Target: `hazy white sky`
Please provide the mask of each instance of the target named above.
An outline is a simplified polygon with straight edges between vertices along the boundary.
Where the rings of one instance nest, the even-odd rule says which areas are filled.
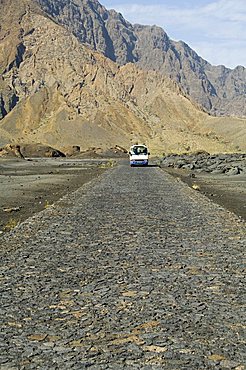
[[[242,65],[246,67],[246,0],[141,0],[98,0],[108,9],[114,9],[122,13],[125,18],[132,23],[148,24],[151,25],[155,24],[162,27],[167,33],[170,38],[177,41],[180,40],[184,41],[202,57],[212,64],[217,65],[222,64],[232,69],[238,65]]]

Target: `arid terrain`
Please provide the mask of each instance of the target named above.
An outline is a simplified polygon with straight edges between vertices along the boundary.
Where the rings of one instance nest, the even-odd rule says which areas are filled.
[[[229,176],[225,178],[225,176],[205,173],[194,176],[196,177],[191,177],[190,171],[184,170],[178,170],[166,169],[167,172],[186,183],[196,191],[200,192],[209,198],[213,202],[218,204],[241,217],[246,221],[246,175],[242,174],[238,176]]]
[[[246,155],[238,153],[236,154],[225,154],[211,155],[205,152],[202,152],[197,154],[172,155],[164,157],[160,162],[161,167],[162,167],[171,174],[185,182],[194,189],[203,193],[213,201],[219,204],[241,216],[242,218],[246,219]]]
[[[31,160],[11,159],[0,159],[0,186],[1,190],[0,199],[0,231],[9,231],[22,221],[38,212],[50,207],[56,201],[66,194],[75,190],[93,178],[98,176],[104,171],[107,166],[107,160],[76,160],[37,158]]]
[[[0,159],[0,185],[1,189],[0,202],[0,232],[8,231],[30,216],[51,206],[64,195],[72,192],[99,175],[108,168],[122,161],[127,164],[127,159],[121,159],[116,157],[111,159],[107,158],[103,159],[79,159],[57,158],[34,158],[30,160],[16,159]],[[162,168],[177,178],[182,180],[192,187],[194,184],[199,186],[199,191],[203,193],[212,200],[245,219],[246,219],[246,176],[244,171],[238,175],[231,175],[211,174],[205,172],[194,175],[195,171],[190,171],[183,169],[167,167],[160,163],[160,159],[152,159],[151,165],[161,165]],[[236,165],[243,165],[246,163],[242,160]],[[190,176],[192,172],[194,177]]]
[[[244,370],[245,360],[244,336],[245,322],[245,275],[242,264],[245,253],[246,187],[246,69],[241,65],[232,70],[223,66],[212,66],[183,42],[172,41],[161,27],[132,25],[114,10],[108,10],[96,0],[0,0],[0,193],[1,317],[0,370],[62,370],[103,369],[124,370],[225,369]],[[151,153],[149,167],[130,167],[127,148],[136,143],[146,144]]]

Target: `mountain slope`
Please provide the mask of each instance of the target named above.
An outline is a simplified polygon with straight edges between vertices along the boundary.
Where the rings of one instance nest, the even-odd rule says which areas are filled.
[[[38,0],[41,8],[56,21],[64,26],[69,30],[83,43],[89,44],[91,48],[99,51],[112,60],[122,65],[132,61],[145,69],[158,71],[178,82],[183,91],[209,112],[216,115],[223,115],[246,116],[246,69],[240,66],[232,70],[223,66],[213,66],[200,57],[184,42],[173,42],[162,28],[154,26],[131,25],[121,15],[113,10],[107,10],[96,0]]]
[[[83,149],[93,146],[108,148],[117,144],[127,147],[133,142],[138,141],[146,142],[154,152],[167,151],[183,152],[182,151],[202,149],[212,152],[235,150],[236,146],[244,150],[246,140],[241,142],[243,135],[238,138],[236,130],[232,136],[230,131],[223,133],[219,127],[216,133],[213,129],[218,119],[209,116],[185,97],[177,84],[157,72],[138,69],[135,64],[119,65],[82,44],[69,30],[57,22],[35,3],[25,0],[16,8],[14,1],[1,1],[1,5],[7,4],[6,12],[1,12],[1,49],[10,51],[2,55],[1,64],[1,87],[2,110],[6,110],[4,117],[0,122],[0,145],[10,142],[17,143],[34,143],[41,142],[61,149],[69,145],[79,145]],[[246,121],[233,119],[234,129]],[[11,29],[7,22],[11,19]]]

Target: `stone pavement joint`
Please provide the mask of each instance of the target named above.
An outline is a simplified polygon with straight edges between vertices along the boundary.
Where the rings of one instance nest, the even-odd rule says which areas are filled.
[[[125,165],[119,165],[72,193],[65,196],[53,206],[20,224],[15,230],[1,237],[1,323],[0,363],[2,369],[200,369],[244,369],[245,359],[245,321],[244,302],[245,286],[243,264],[245,240],[245,223],[235,216],[175,179],[158,168],[131,168]]]

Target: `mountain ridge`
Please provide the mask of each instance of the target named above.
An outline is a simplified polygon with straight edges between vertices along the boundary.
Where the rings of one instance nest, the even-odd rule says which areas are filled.
[[[133,25],[124,19],[122,15],[114,10],[108,10],[96,0],[70,1],[38,0],[41,7],[60,24],[67,28],[83,43],[87,43],[92,49],[100,51],[107,57],[121,65],[132,62],[147,70],[156,70],[178,82],[185,94],[187,94],[208,112],[214,115],[230,115],[246,117],[246,69],[241,65],[232,70],[223,66],[213,66],[202,58],[183,41],[172,41],[161,27],[155,26]],[[72,10],[76,6],[76,12]]]
[[[229,118],[225,129],[224,122],[203,112],[188,96],[184,96],[179,85],[157,71],[140,69],[133,63],[119,65],[91,48],[80,42],[74,34],[51,17],[33,1],[25,0],[17,10],[13,0],[13,6],[9,6],[10,2],[1,0],[1,4],[7,4],[6,12],[1,13],[0,48],[9,52],[0,60],[1,76],[1,111],[5,110],[4,116],[0,123],[0,144],[13,143],[35,143],[40,142],[61,149],[70,145],[77,145],[84,149],[93,146],[108,148],[117,144],[126,147],[136,141],[146,142],[153,152],[166,151],[182,152],[186,151],[205,150],[211,152],[234,151],[238,148],[244,151],[245,145],[245,120]],[[233,131],[228,129],[228,125],[233,125]],[[8,26],[11,19],[11,28]],[[5,18],[7,23],[2,22]]]

